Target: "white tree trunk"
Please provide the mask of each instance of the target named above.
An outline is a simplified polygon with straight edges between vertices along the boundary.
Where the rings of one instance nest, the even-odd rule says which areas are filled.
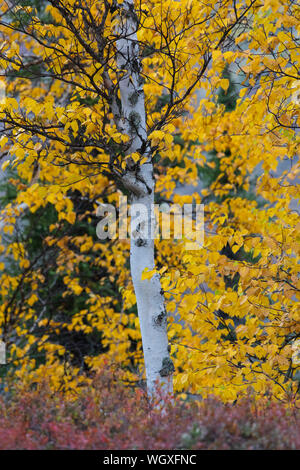
[[[155,266],[154,255],[154,241],[151,235],[151,228],[153,223],[154,185],[153,166],[149,147],[146,146],[147,138],[143,81],[140,73],[139,48],[136,32],[138,25],[138,21],[135,13],[133,0],[124,0],[119,18],[120,22],[117,31],[119,38],[116,43],[117,50],[116,55],[118,69],[122,71],[119,76],[119,85],[121,100],[119,115],[115,117],[119,129],[131,137],[131,144],[128,154],[139,151],[148,158],[147,162],[140,166],[135,166],[129,161],[128,168],[122,178],[123,185],[128,188],[132,195],[131,204],[139,204],[144,208],[141,212],[138,226],[132,219],[130,260],[131,264],[131,271],[136,297],[141,330],[146,372],[148,393],[153,396],[157,385],[167,392],[172,392],[172,376],[174,369],[169,353],[167,333],[167,317],[164,302],[164,297],[158,273],[150,279],[142,280],[142,274],[145,269],[153,270]]]
[[[158,274],[155,274],[151,279],[141,280],[142,274],[146,267],[150,270],[155,268],[154,255],[154,241],[142,230],[134,230],[135,227],[132,223],[131,246],[130,253],[131,271],[137,302],[138,313],[139,317],[142,336],[148,390],[150,394],[154,394],[156,383],[164,390],[168,392],[172,392],[172,374],[174,369],[173,364],[169,356],[167,332],[167,317],[164,302],[164,298]],[[140,218],[140,225],[142,226],[145,220],[147,228],[151,226],[151,205],[153,202],[153,192],[140,197],[134,197],[132,202],[136,204],[143,204],[147,211],[142,213],[142,221]]]

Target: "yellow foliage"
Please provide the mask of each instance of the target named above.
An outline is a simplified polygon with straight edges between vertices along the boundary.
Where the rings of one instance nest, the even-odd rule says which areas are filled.
[[[145,47],[141,56],[148,129],[148,145],[156,159],[156,190],[162,197],[182,204],[193,201],[205,203],[205,243],[201,250],[187,252],[183,241],[155,240],[167,310],[171,313],[169,335],[176,371],[174,388],[206,396],[213,393],[230,402],[254,390],[258,394],[282,400],[297,398],[297,381],[293,379],[299,370],[299,341],[300,329],[299,296],[300,229],[299,213],[291,204],[299,198],[299,102],[296,97],[300,55],[296,43],[296,31],[300,32],[298,4],[288,1],[289,7],[276,0],[261,2],[208,2],[143,0],[138,38]],[[10,157],[1,167],[8,173],[10,161],[16,174],[14,184],[17,194],[13,204],[8,204],[1,213],[4,235],[9,241],[2,241],[2,251],[20,271],[9,270],[1,263],[0,333],[8,340],[10,357],[21,380],[34,382],[50,376],[53,387],[73,391],[89,378],[69,358],[63,345],[55,343],[55,334],[61,330],[89,335],[93,330],[101,335],[103,353],[84,357],[84,364],[92,372],[107,358],[127,367],[127,379],[133,380],[132,363],[142,378],[143,372],[139,322],[134,312],[135,298],[126,262],[129,251],[127,240],[97,245],[91,236],[72,233],[72,225],[92,221],[93,209],[76,209],[69,190],[82,195],[82,202],[117,201],[118,188],[104,174],[113,159],[120,173],[125,169],[129,156],[135,164],[147,164],[147,159],[137,151],[129,151],[131,137],[115,125],[110,106],[110,98],[122,73],[116,66],[114,26],[120,20],[109,10],[103,32],[103,47],[86,25],[73,2],[68,2],[72,13],[73,28],[66,27],[66,20],[56,6],[48,5],[47,10],[56,23],[48,23],[36,17],[28,22],[26,35],[1,22],[0,33],[9,39],[1,47],[1,67],[10,78],[5,82],[6,97],[0,104],[0,120],[5,123],[7,134],[0,139],[1,151],[9,151]],[[15,241],[12,236],[23,203],[32,215],[50,206],[57,215],[43,241],[44,249],[58,256],[51,267],[64,285],[62,306],[72,310],[67,300],[73,297],[83,301],[68,321],[38,317],[48,307],[41,304],[40,293],[44,292],[48,273],[38,259],[34,262],[20,240]],[[237,70],[237,80],[241,85],[235,109],[230,114],[214,99],[219,86],[228,93],[230,81],[222,76],[226,64]],[[38,80],[23,77],[22,49],[33,55],[35,64],[49,80]],[[200,192],[196,190],[199,167],[216,171],[216,177]],[[109,289],[103,279],[87,282],[81,270],[83,265],[105,273]],[[88,0],[89,11],[99,28],[103,2]],[[188,198],[175,193],[179,185],[195,186]],[[259,167],[264,171],[257,179],[254,198],[250,194],[251,180]],[[29,357],[32,346],[44,357],[44,363]],[[284,173],[277,171],[283,159],[291,163]],[[207,156],[214,149],[218,160],[209,163]],[[237,16],[243,18],[243,28],[234,27]],[[143,272],[143,279],[151,279],[154,271]],[[41,329],[33,335],[35,324]],[[7,8],[4,1],[0,13]]]

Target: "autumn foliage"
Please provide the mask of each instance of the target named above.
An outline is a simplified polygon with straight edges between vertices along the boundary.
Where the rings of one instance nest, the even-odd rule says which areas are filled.
[[[1,135],[0,146],[9,193],[2,209],[0,337],[7,343],[7,365],[1,366],[2,388],[12,375],[28,386],[46,381],[53,392],[65,391],[67,397],[48,398],[45,388],[12,399],[1,419],[1,446],[52,447],[84,448],[193,446],[207,448],[299,447],[299,433],[281,405],[271,405],[254,415],[246,396],[299,405],[300,343],[299,212],[295,206],[299,197],[299,55],[300,9],[296,2],[279,0],[206,2],[147,0],[135,3],[140,21],[138,31],[147,117],[147,145],[151,146],[155,168],[156,198],[161,202],[205,204],[205,240],[202,250],[186,252],[184,240],[155,240],[156,258],[166,303],[170,352],[175,366],[174,391],[208,397],[213,394],[234,407],[206,400],[201,411],[191,420],[193,405],[175,405],[160,422],[155,411],[150,411],[144,397],[122,389],[124,404],[116,404],[107,389],[85,398],[80,393],[106,361],[123,366],[124,383],[141,383],[144,379],[143,355],[136,301],[128,265],[129,243],[121,240],[99,241],[95,233],[97,204],[110,202],[117,205],[119,195],[127,190],[108,172],[113,166],[122,174],[130,158],[141,167],[145,162],[141,153],[126,154],[129,137],[117,129],[112,116],[109,90],[117,91],[114,26],[119,22],[110,2],[89,0],[89,21],[84,21],[85,9],[78,13],[73,0],[67,2],[51,1],[46,8],[20,7],[9,11],[1,4],[0,37],[0,65],[6,97],[0,106]],[[229,93],[234,81],[233,106],[229,107],[216,97]],[[44,393],[49,405],[34,417]],[[99,44],[93,25],[101,26],[104,40]],[[176,191],[184,185],[193,187],[188,196]],[[193,432],[190,423],[195,427],[195,441],[182,437]],[[110,414],[109,420],[100,410],[97,399]],[[77,402],[64,401],[79,392]],[[29,410],[17,416],[17,407]],[[64,5],[69,7],[71,15],[64,15]],[[69,442],[60,440],[67,434]]]
[[[266,401],[257,403],[250,397],[235,405],[225,405],[212,397],[202,402],[190,400],[167,401],[163,415],[158,406],[148,401],[143,391],[124,387],[118,380],[118,376],[104,369],[94,380],[92,390],[83,389],[71,399],[67,399],[62,393],[52,394],[46,383],[39,384],[37,389],[24,391],[20,395],[16,389],[6,397],[2,397],[0,403],[0,449],[120,449],[225,449],[241,450],[300,449],[300,414],[292,406],[288,409],[279,404],[271,403]]]

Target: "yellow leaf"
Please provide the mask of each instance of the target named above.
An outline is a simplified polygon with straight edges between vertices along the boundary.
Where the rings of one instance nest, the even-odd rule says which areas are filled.
[[[156,270],[155,269],[151,270],[150,270],[147,268],[145,268],[142,274],[141,279],[142,280],[151,279],[156,272]]]
[[[6,160],[2,165],[2,167],[1,167],[4,172],[5,170],[9,165],[10,163],[10,160]]]
[[[229,80],[227,79],[221,79],[220,83],[220,87],[224,89],[224,91],[228,91],[227,90],[229,86]]]

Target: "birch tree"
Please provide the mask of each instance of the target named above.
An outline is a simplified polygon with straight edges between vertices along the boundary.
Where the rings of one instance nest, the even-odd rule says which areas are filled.
[[[147,0],[143,2],[128,0],[67,0],[50,0],[46,10],[48,17],[42,19],[35,9],[8,2],[2,6],[0,26],[3,39],[0,58],[7,80],[8,96],[1,108],[0,120],[5,125],[1,142],[2,147],[9,145],[13,164],[26,179],[38,166],[40,181],[46,181],[54,195],[63,173],[63,184],[75,187],[77,179],[92,181],[95,175],[101,175],[129,193],[131,202],[140,207],[139,225],[132,225],[131,234],[130,262],[141,330],[148,390],[152,395],[159,386],[171,393],[174,368],[169,350],[167,332],[167,316],[164,304],[164,294],[158,273],[149,278],[143,278],[144,272],[155,270],[154,243],[151,234],[155,188],[155,162],[159,160],[161,151],[173,142],[173,134],[183,131],[181,117],[195,110],[196,92],[201,86],[207,87],[211,77],[209,67],[214,53],[235,45],[235,37],[243,32],[257,2],[220,1],[213,5],[209,2]],[[36,197],[45,198],[46,187],[37,184],[23,197],[30,205]],[[68,94],[64,105],[60,101],[63,93]]]

